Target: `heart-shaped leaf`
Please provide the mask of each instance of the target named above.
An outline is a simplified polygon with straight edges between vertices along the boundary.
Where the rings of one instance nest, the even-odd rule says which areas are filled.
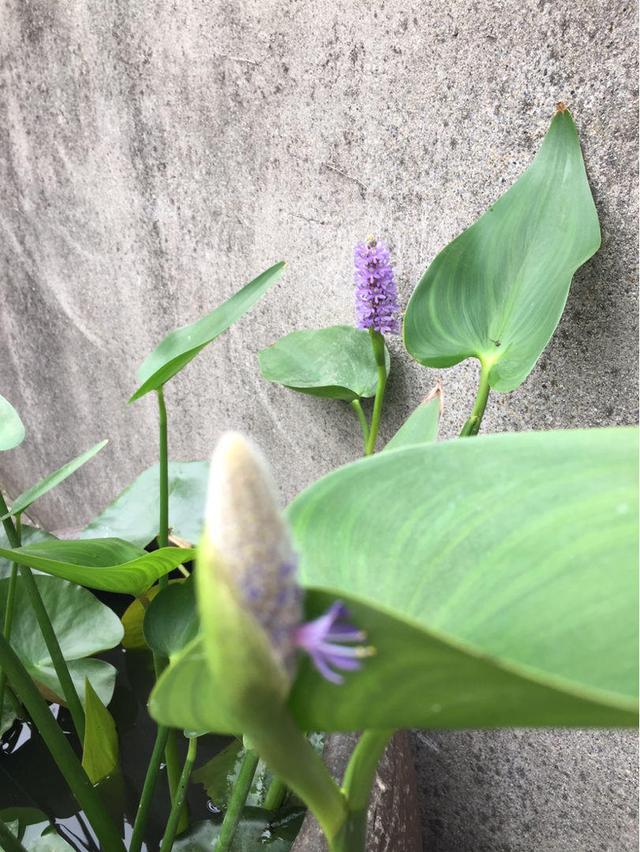
[[[116,646],[122,638],[123,630],[120,621],[113,611],[84,588],[54,577],[35,575],[35,580],[81,700],[85,703],[85,682],[87,677],[102,702],[107,705],[111,699],[115,680],[115,668],[102,660],[90,658],[91,655]],[[11,644],[31,676],[52,699],[63,694],[44,639],[40,630],[21,577],[17,577]],[[0,611],[4,611],[10,580],[0,580]]]
[[[4,518],[22,513],[28,509],[33,502],[54,488],[96,455],[109,442],[105,440],[100,442],[90,449],[64,465],[24,492],[13,502],[10,512],[4,515]]]
[[[385,446],[383,451],[401,448],[417,444],[433,442],[437,440],[439,426],[442,409],[442,390],[439,384],[414,411]]]
[[[269,380],[306,394],[349,401],[375,396],[377,381],[377,368],[369,332],[349,326],[336,326],[318,330],[292,332],[260,352],[259,358],[262,375]],[[389,353],[385,348],[387,374],[389,370]]]
[[[159,525],[159,470],[157,464],[146,470],[129,486],[97,517],[91,522],[81,534],[81,538],[117,537],[143,547],[157,537]],[[169,462],[169,521],[173,533],[188,542],[197,542],[201,532],[208,477],[209,463],[204,461],[190,462]]]
[[[158,579],[185,562],[194,558],[195,549],[167,547],[147,553],[125,541],[117,539],[88,539],[75,541],[51,540],[15,549],[0,548],[0,557],[70,581],[92,589],[130,594],[136,597],[144,592]]]
[[[409,353],[424,366],[447,367],[474,356],[486,367],[490,386],[499,391],[511,391],[525,380],[553,333],[562,314],[573,273],[600,248],[600,233],[597,215],[587,179],[576,129],[569,112],[562,107],[555,115],[537,157],[518,181],[473,225],[442,250],[421,279],[409,303],[404,319],[404,340]]]
[[[24,439],[25,435],[25,428],[18,413],[8,401],[0,394],[0,451],[5,451],[10,450],[20,445]]]
[[[637,429],[610,429],[504,435],[410,447],[362,460],[331,473],[302,493],[289,508],[305,586],[324,586],[307,594],[308,617],[315,616],[340,597],[378,652],[339,686],[324,681],[306,661],[294,683],[289,705],[302,728],[330,731],[396,727],[597,726],[630,725],[637,721],[637,571],[637,488],[636,483]],[[200,638],[188,645],[158,682],[150,703],[151,714],[163,724],[237,734],[237,725],[224,706],[224,685],[212,681]]]
[[[92,687],[91,683],[88,679],[85,684],[85,731],[83,745],[82,764],[92,784],[96,784],[115,772],[118,765],[118,736],[113,718]]]
[[[169,334],[145,360],[139,368],[137,378],[140,385],[129,401],[135,401],[151,391],[161,387],[181,370],[204,348],[244,315],[265,294],[268,289],[280,279],[285,266],[285,262],[279,262],[261,274],[210,313],[196,322],[173,331]]]
[[[144,618],[144,636],[148,645],[155,653],[168,658],[172,657],[194,638],[198,631],[199,621],[196,609],[194,587],[193,583],[190,579],[184,582],[172,583],[162,590],[149,605]]]

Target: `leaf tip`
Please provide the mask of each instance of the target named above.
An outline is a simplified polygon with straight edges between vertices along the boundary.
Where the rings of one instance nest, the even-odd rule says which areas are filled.
[[[443,387],[441,382],[439,379],[433,388],[429,392],[423,400],[421,404],[426,405],[436,399],[439,401],[439,413],[441,417],[444,410],[444,402]]]

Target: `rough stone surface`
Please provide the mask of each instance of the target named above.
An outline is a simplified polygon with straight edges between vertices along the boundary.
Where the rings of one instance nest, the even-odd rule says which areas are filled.
[[[398,731],[393,737],[379,762],[372,787],[368,810],[367,852],[420,852],[423,846],[416,790],[416,773],[414,767],[414,752],[409,733],[405,731]],[[358,739],[358,734],[334,734],[327,738],[324,750],[325,763],[338,784],[342,780],[350,757]],[[291,852],[328,852],[326,841],[318,824],[312,814],[308,812]]]
[[[436,252],[481,213],[530,163],[558,99],[570,104],[578,125],[603,231],[603,249],[575,278],[564,319],[533,374],[515,394],[491,397],[484,429],[499,431],[633,422],[637,413],[636,254],[636,10],[634,2],[519,0],[342,2],[183,0],[1,0],[0,5],[0,390],[20,409],[30,433],[23,446],[0,461],[1,481],[11,495],[104,436],[112,438],[108,450],[36,507],[42,523],[67,527],[88,519],[156,456],[154,399],[127,406],[139,361],[169,329],[193,320],[278,258],[290,261],[285,279],[253,312],[190,365],[168,388],[173,458],[205,458],[223,428],[244,428],[263,444],[276,466],[284,498],[360,451],[358,430],[348,406],[296,395],[264,382],[257,373],[256,351],[289,330],[346,322],[352,317],[351,248],[369,232],[388,239],[394,250],[403,302]],[[635,748],[632,737],[603,734],[438,734],[439,759],[422,747],[427,836],[438,850],[479,849],[518,850],[634,850]],[[439,376],[407,361],[398,340],[382,437],[388,437]],[[443,373],[447,401],[443,434],[455,435],[471,407],[477,368],[470,362]],[[450,773],[446,795],[436,796],[440,777]],[[555,794],[561,778],[567,801]],[[616,789],[608,796],[604,776]]]

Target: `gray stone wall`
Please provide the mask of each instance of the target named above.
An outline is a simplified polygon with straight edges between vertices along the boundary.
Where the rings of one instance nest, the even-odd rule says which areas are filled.
[[[246,318],[196,360],[166,391],[171,419],[171,455],[177,459],[205,458],[223,428],[242,428],[257,437],[275,463],[284,498],[360,451],[358,431],[349,407],[295,395],[262,381],[255,352],[289,330],[347,322],[352,317],[351,252],[353,243],[372,232],[388,239],[394,248],[402,298],[406,302],[421,273],[441,247],[477,217],[530,163],[558,99],[569,103],[579,128],[603,232],[603,249],[575,278],[568,306],[556,336],[526,384],[511,396],[492,395],[484,426],[490,431],[601,425],[636,421],[636,235],[636,4],[606,0],[492,0],[341,2],[182,0],[0,0],[0,391],[18,407],[30,432],[23,446],[1,460],[0,479],[10,495],[104,436],[112,439],[109,449],[37,507],[42,523],[65,527],[88,519],[157,455],[153,398],[127,406],[139,361],[169,329],[195,319],[278,258],[290,262],[283,282]],[[505,732],[418,735],[428,848],[437,852],[606,850],[625,852],[636,848],[635,739],[626,734]],[[445,436],[453,435],[467,416],[475,390],[476,367],[469,363],[439,374],[410,363],[397,345],[382,437],[388,437],[440,376],[446,393]]]

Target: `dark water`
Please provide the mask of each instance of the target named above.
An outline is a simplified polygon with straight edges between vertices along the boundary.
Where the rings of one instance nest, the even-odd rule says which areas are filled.
[[[118,671],[114,695],[109,709],[116,722],[120,745],[121,775],[99,786],[104,802],[122,828],[125,841],[129,838],[155,736],[155,725],[148,715],[146,704],[154,679],[151,654],[144,652],[131,652],[118,648],[98,656],[114,665]],[[17,722],[3,738],[0,756],[0,809],[15,807],[35,808],[43,812],[56,826],[60,834],[77,850],[97,850],[98,846],[87,822],[78,810],[65,782],[36,730],[31,724]],[[164,770],[159,775],[148,823],[146,849],[151,852],[158,849],[171,807]],[[193,783],[188,787],[187,800],[192,821],[211,818],[217,810],[214,803],[210,803],[203,786]],[[196,767],[203,764],[230,742],[228,738],[208,735],[199,738]],[[71,719],[66,709],[53,704],[52,709],[80,758],[81,749],[72,731]],[[98,593],[98,597],[120,615],[131,600],[123,596]],[[187,741],[179,731],[178,740],[183,759],[186,753]]]

